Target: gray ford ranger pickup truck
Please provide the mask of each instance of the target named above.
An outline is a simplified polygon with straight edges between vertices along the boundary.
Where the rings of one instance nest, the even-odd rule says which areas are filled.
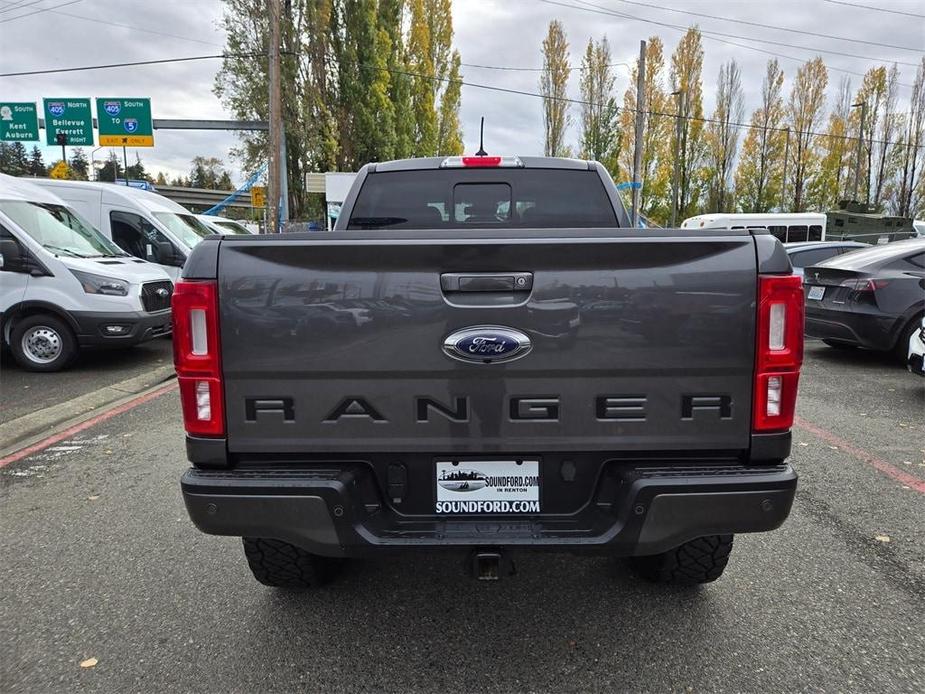
[[[512,572],[511,552],[540,550],[625,556],[646,579],[691,585],[715,580],[726,567],[734,533],[775,530],[790,512],[798,478],[787,462],[803,346],[803,294],[780,242],[763,230],[633,229],[607,170],[596,162],[534,157],[448,157],[367,164],[358,174],[333,232],[207,238],[193,250],[173,296],[175,354],[190,468],[182,477],[182,492],[191,520],[205,533],[243,537],[246,558],[258,582],[285,588],[312,587],[329,579],[346,558],[433,548],[457,553],[475,577],[493,579]]]

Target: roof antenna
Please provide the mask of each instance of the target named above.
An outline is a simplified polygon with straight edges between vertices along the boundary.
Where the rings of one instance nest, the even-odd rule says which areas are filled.
[[[475,156],[483,157],[488,155],[484,148],[484,123],[485,119],[483,115],[481,118],[480,133],[480,147],[478,151]]]

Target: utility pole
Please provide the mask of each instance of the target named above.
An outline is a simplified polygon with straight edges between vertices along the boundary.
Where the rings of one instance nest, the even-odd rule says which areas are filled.
[[[280,231],[279,220],[279,213],[281,197],[281,163],[280,159],[282,143],[281,128],[280,53],[280,0],[267,0],[269,15],[270,33],[268,57],[269,89],[269,129],[268,186],[267,206],[268,210],[268,232],[275,233]]]
[[[790,130],[789,127],[785,129],[785,148],[783,168],[781,193],[780,212],[785,212],[785,199],[787,180],[787,169],[789,158]]]
[[[853,104],[851,108],[860,107],[861,112],[856,154],[855,171],[852,195],[852,200],[859,203],[858,192],[861,168],[861,162],[867,106],[866,101]]]
[[[672,93],[672,96],[678,96],[678,107],[676,121],[675,148],[672,187],[672,196],[670,226],[672,228],[676,228],[679,197],[680,159],[680,153],[682,129],[682,116],[684,108],[685,98],[685,94],[684,90],[679,90]]]
[[[646,43],[643,39],[640,43],[640,52],[637,70],[637,87],[635,133],[635,145],[632,180],[632,228],[638,228],[640,211],[641,189],[641,170],[642,162],[645,116],[645,95],[644,91],[645,77]]]

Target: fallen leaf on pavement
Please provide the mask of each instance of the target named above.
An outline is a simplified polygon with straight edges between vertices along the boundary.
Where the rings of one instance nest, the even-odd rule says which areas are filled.
[[[79,663],[81,668],[92,668],[96,666],[98,662],[98,658],[92,657]]]
[[[809,444],[806,442],[799,442],[799,446],[803,447],[807,447]]]
[[[891,540],[890,536],[886,535],[877,535],[873,538],[880,542],[887,543],[891,542]]]
[[[92,495],[87,497],[87,500],[94,501],[99,499],[100,497],[100,495]]]

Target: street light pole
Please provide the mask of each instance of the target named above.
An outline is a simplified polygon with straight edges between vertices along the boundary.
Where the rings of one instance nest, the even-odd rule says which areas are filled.
[[[866,118],[866,111],[867,107],[866,100],[858,103],[853,104],[852,108],[861,107],[861,112],[857,145],[855,167],[855,171],[852,195],[853,201],[858,202],[858,190],[860,177],[862,150],[864,135],[864,129]]]
[[[635,146],[632,179],[633,183],[632,192],[632,228],[638,228],[641,196],[641,172],[645,116],[645,75],[646,43],[643,39],[640,43],[640,52],[637,70],[637,88],[635,134]]]
[[[680,152],[682,128],[682,116],[684,108],[685,96],[684,89],[672,92],[672,96],[678,96],[678,107],[676,121],[675,148],[672,187],[672,194],[670,224],[670,228],[676,228],[678,206],[680,167]]]

